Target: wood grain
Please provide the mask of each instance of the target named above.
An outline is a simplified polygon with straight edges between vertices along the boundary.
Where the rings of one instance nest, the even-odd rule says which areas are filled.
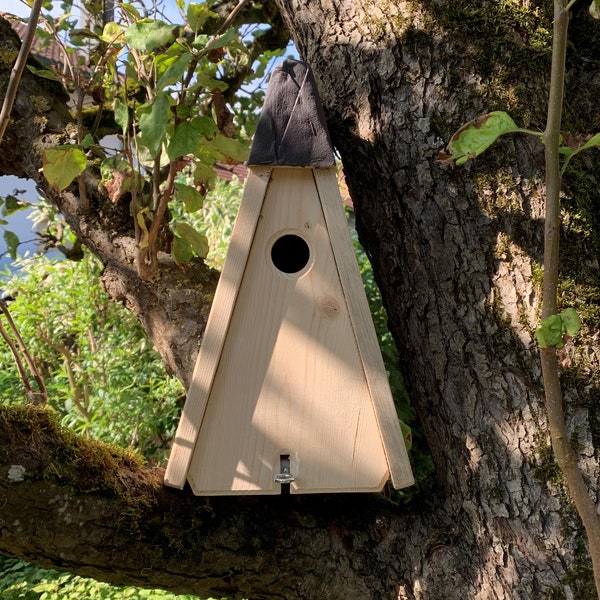
[[[281,454],[289,454],[294,481],[291,485],[291,493],[379,490],[390,475],[360,357],[311,169],[278,168],[274,169],[217,371],[191,463],[188,478],[195,493],[212,495],[238,493],[277,494],[281,486],[274,482]],[[302,237],[310,247],[310,258],[306,269],[295,275],[281,273],[273,265],[269,248],[281,235],[290,233]]]
[[[390,471],[392,483],[397,489],[412,485],[414,480],[409,460],[377,338],[357,264],[350,235],[344,214],[337,180],[333,169],[314,169],[314,175],[340,276],[350,315],[355,330],[358,347],[365,373]]]
[[[263,167],[249,168],[240,209],[235,222],[231,241],[225,263],[219,281],[192,379],[169,458],[165,476],[165,484],[182,489],[185,484],[188,469],[208,397],[240,286],[271,173],[271,169]]]

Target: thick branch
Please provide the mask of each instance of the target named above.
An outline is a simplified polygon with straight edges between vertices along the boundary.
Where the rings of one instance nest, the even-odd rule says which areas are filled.
[[[376,495],[338,495],[212,498],[208,500],[162,486],[162,469],[142,469],[135,460],[98,443],[85,441],[59,429],[44,410],[1,408],[0,417],[0,489],[3,507],[0,516],[0,552],[118,584],[133,584],[207,596],[237,598],[324,598],[331,599],[396,597],[403,571],[419,568],[426,551],[414,545],[434,541],[420,525],[420,515],[398,508]]]

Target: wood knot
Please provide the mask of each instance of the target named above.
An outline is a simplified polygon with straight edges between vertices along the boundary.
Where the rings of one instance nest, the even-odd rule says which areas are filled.
[[[338,316],[340,313],[340,305],[339,301],[335,298],[331,296],[322,296],[317,300],[319,308],[323,314],[327,317],[332,318]]]

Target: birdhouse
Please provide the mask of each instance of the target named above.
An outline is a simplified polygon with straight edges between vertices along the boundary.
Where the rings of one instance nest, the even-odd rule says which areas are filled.
[[[287,59],[274,70],[250,153],[244,193],[167,468],[165,484],[182,489],[187,479],[196,495],[277,494],[286,485],[291,493],[379,491],[390,477],[396,489],[413,484],[412,473],[353,248],[336,177],[333,152],[312,73],[306,63]]]

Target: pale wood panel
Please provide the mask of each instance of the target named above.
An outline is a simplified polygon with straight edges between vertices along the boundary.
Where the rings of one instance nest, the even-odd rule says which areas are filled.
[[[171,451],[165,476],[165,484],[182,489],[185,485],[188,469],[207,401],[239,289],[270,177],[271,169],[263,167],[249,168],[242,200],[232,233],[232,238],[225,263],[218,284],[185,404]]]
[[[410,464],[379,346],[357,264],[348,227],[344,216],[338,184],[334,169],[315,169],[314,174],[316,185],[320,196],[336,262],[351,318],[356,333],[356,337],[382,438],[393,484],[396,489],[412,485],[414,481]]]
[[[273,481],[281,454],[291,455],[291,472],[297,478],[291,486],[291,492],[360,491],[379,491],[390,474],[370,394],[311,169],[277,168],[273,171],[239,292],[189,468],[188,478],[196,494],[279,493],[281,486]],[[274,240],[285,231],[299,234],[311,248],[311,268],[301,277],[281,274],[272,264],[270,249]]]

